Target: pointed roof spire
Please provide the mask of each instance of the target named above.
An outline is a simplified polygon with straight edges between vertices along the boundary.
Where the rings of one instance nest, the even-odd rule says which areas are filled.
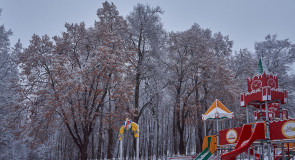
[[[205,113],[204,116],[202,113],[202,119],[204,120],[211,119],[215,119],[219,118],[217,119],[229,118],[233,118],[233,112],[229,111],[218,99],[216,99]]]
[[[266,74],[269,74],[268,68],[266,66],[262,58],[261,57],[257,66],[256,74],[263,74],[264,71]]]

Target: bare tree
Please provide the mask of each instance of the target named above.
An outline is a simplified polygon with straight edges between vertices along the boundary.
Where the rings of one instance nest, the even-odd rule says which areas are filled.
[[[17,100],[18,94],[15,87],[18,81],[18,76],[17,65],[15,61],[17,60],[17,53],[21,52],[22,46],[19,40],[14,47],[10,47],[10,41],[9,39],[12,34],[12,30],[6,30],[5,25],[0,25],[0,83],[0,138],[0,159],[12,159],[15,157],[21,156],[26,153],[21,149],[21,146],[19,142],[14,140],[14,136],[13,134],[17,129],[18,126],[10,126],[8,123],[13,117],[10,112],[12,107],[18,105]],[[0,16],[2,11],[0,8]]]
[[[139,119],[142,114],[144,110],[149,104],[152,100],[153,96],[146,101],[141,98],[141,88],[145,88],[142,85],[144,81],[145,81],[150,77],[154,70],[153,67],[155,65],[153,59],[159,54],[161,45],[162,44],[161,40],[164,34],[164,30],[163,30],[161,21],[160,20],[160,16],[163,12],[160,7],[152,8],[148,5],[138,4],[133,10],[127,18],[130,35],[134,48],[136,48],[137,53],[135,65],[135,76],[134,103],[135,111],[136,113],[134,119],[135,122],[138,123]]]
[[[258,58],[256,59],[262,58],[268,68],[269,72],[276,74],[279,78],[279,82],[280,88],[283,88],[288,90],[289,94],[289,102],[286,106],[294,113],[294,111],[291,106],[294,106],[295,102],[294,101],[294,95],[295,77],[292,66],[294,64],[295,60],[295,44],[292,44],[288,39],[280,40],[277,39],[277,35],[270,35],[270,34],[266,36],[264,41],[255,43],[255,52]]]
[[[67,31],[63,33],[62,37],[54,37],[56,46],[50,40],[48,36],[41,37],[34,35],[30,45],[20,57],[20,66],[22,70],[21,75],[23,79],[23,99],[27,104],[25,110],[30,111],[30,117],[28,125],[34,133],[34,137],[38,137],[41,141],[47,138],[44,133],[48,131],[47,127],[52,125],[54,121],[58,120],[65,126],[69,134],[79,150],[81,159],[88,159],[88,148],[90,140],[90,136],[95,128],[100,112],[100,108],[107,106],[107,102],[112,103],[116,103],[116,107],[120,108],[125,107],[125,103],[129,100],[131,94],[127,90],[132,87],[124,78],[128,73],[128,68],[125,64],[129,62],[128,56],[130,53],[129,48],[123,40],[122,33],[127,32],[126,23],[119,17],[110,17],[118,15],[103,16],[108,14],[103,11],[110,12],[111,6],[106,2],[103,9],[98,11],[100,21],[96,23],[97,34],[86,29],[84,23],[76,24],[65,24]],[[37,131],[41,127],[45,129]],[[109,136],[110,143],[113,143]],[[112,147],[110,144],[110,152]],[[100,36],[97,39],[96,35]]]

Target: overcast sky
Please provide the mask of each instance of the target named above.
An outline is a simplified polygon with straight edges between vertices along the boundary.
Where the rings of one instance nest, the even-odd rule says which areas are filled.
[[[162,20],[164,27],[167,31],[182,31],[188,29],[195,23],[199,24],[203,28],[208,28],[214,32],[220,32],[224,35],[229,35],[229,38],[234,41],[234,50],[238,50],[242,48],[247,48],[251,51],[254,51],[254,43],[258,41],[262,41],[267,34],[277,34],[279,39],[289,38],[294,44],[295,40],[295,0],[201,0],[111,0],[118,8],[120,15],[126,17],[137,3],[141,3],[148,4],[152,6],[160,6],[165,12],[162,16]],[[7,29],[11,29],[14,34],[11,38],[13,44],[20,38],[25,48],[29,43],[29,41],[34,33],[40,35],[48,34],[49,36],[60,35],[65,29],[64,25],[66,22],[73,23],[77,23],[84,21],[88,27],[93,25],[94,21],[98,19],[96,15],[97,9],[102,7],[102,0],[93,0],[0,0],[0,8],[2,8],[2,14],[0,18],[0,24],[4,24]]]

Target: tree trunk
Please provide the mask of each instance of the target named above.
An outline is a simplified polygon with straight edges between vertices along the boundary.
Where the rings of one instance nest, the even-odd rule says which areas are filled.
[[[160,132],[159,125],[159,120],[158,113],[157,111],[157,115],[156,124],[157,127],[156,134],[157,132],[156,137],[157,135],[156,142],[156,160],[158,160],[159,156],[159,144],[160,146],[159,141],[159,135],[160,137],[159,130]],[[161,149],[163,147],[161,143]]]
[[[87,152],[83,152],[82,154],[81,152],[81,160],[87,160],[88,154],[87,156]]]
[[[92,133],[91,146],[91,155],[92,157],[91,158],[95,159],[94,148],[94,132]]]
[[[141,77],[140,68],[139,70],[141,63],[139,60],[137,67],[136,75],[135,80],[136,81],[135,84],[135,86],[134,101],[135,113],[136,111],[135,116],[133,119],[134,122],[138,124],[140,116],[139,118],[139,96],[140,80],[140,75]],[[133,144],[133,150],[136,154],[136,142],[134,139]]]
[[[170,114],[169,108],[168,110],[168,116],[166,117],[168,117],[166,129],[166,134],[165,145],[165,150],[163,150],[167,152],[163,153],[167,156],[166,157],[168,156],[168,152],[169,146],[171,144],[168,144],[169,140],[169,135],[168,137],[169,132],[170,120],[169,122],[170,118],[169,120]],[[165,131],[164,132],[165,129],[163,129],[163,130],[163,134]],[[164,118],[164,113],[163,115],[163,120]],[[164,120],[163,123],[164,124]],[[162,126],[164,127],[164,125]]]
[[[83,144],[83,145],[80,150],[81,158],[81,160],[87,160],[88,156],[87,151],[87,147],[88,145],[87,144]]]
[[[182,155],[184,155],[186,150],[184,140],[184,130],[182,129],[180,130],[179,131],[180,140],[179,143],[179,153]]]
[[[181,133],[182,128],[181,130],[180,114],[180,109],[181,93],[181,88],[182,84],[180,80],[179,82],[179,86],[177,86],[176,91],[177,89],[176,96],[175,108],[174,110],[175,124],[174,129],[176,130],[172,132],[177,132],[175,131],[178,130],[179,136],[182,136],[182,138],[180,137],[179,142],[177,147],[177,144],[174,144],[174,147],[178,148],[175,152],[176,155],[178,151],[180,152],[182,152],[182,149],[178,147],[185,144],[180,144],[183,139],[183,135],[184,134],[180,135]],[[174,137],[175,138],[177,139],[177,135],[178,134],[174,133],[175,134]],[[179,153],[181,154],[183,153]]]
[[[99,130],[98,139],[97,155],[97,159],[101,159],[102,157],[101,153],[102,143],[103,140],[102,139],[103,127],[102,116],[100,116]],[[103,106],[101,109],[101,114],[103,111]]]
[[[107,159],[111,159],[113,156],[113,133],[112,122],[112,118],[113,118],[111,114],[109,117],[109,121],[110,123],[108,127],[108,139],[107,154]],[[109,87],[108,91],[109,105],[108,112],[111,113],[112,111],[112,106],[111,91]],[[115,108],[116,110],[116,107]]]
[[[195,153],[201,152],[202,148],[201,145],[202,147],[203,139],[203,134],[202,133],[203,131],[201,123],[199,123],[197,128],[198,130],[198,134],[199,144],[197,145],[198,147],[196,149],[197,152]]]
[[[172,121],[173,125],[172,127],[173,139],[173,144],[174,154],[177,154],[178,153],[177,138],[177,133],[176,129],[177,131],[176,120],[176,107],[174,107],[173,118],[173,123]]]
[[[107,159],[111,159],[113,157],[112,153],[113,151],[112,147],[113,149],[113,129],[110,127],[109,126],[108,133],[108,140],[109,140],[108,144],[107,155]]]
[[[140,80],[140,74],[141,76],[139,69],[137,69],[136,77],[134,78],[136,78],[135,81],[136,81],[135,88],[135,92],[134,96],[136,97],[134,97],[135,103],[134,101],[134,106],[137,110],[139,107],[139,94]],[[138,122],[138,119],[137,120]]]

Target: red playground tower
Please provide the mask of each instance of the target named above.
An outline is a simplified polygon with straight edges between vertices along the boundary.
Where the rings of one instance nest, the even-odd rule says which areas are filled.
[[[240,98],[240,106],[246,108],[247,118],[247,124],[244,124],[243,127],[232,128],[219,131],[220,140],[219,142],[223,155],[221,155],[221,160],[230,160],[235,159],[238,155],[240,158],[253,159],[272,159],[276,160],[281,159],[290,159],[295,152],[293,147],[295,142],[295,120],[288,117],[288,112],[286,109],[282,109],[282,105],[288,103],[288,96],[287,91],[279,88],[278,76],[270,74],[260,58],[256,75],[247,79],[248,91],[245,93],[241,93]],[[249,123],[249,117],[248,108],[252,106],[255,107],[254,117],[255,123]],[[230,136],[234,137],[232,141]]]

